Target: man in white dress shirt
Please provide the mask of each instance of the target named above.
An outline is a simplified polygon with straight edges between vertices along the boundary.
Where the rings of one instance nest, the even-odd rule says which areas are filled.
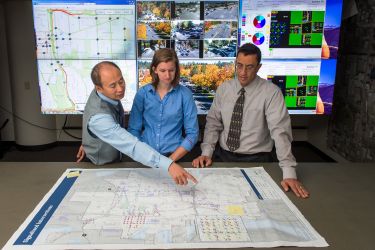
[[[201,145],[202,155],[193,160],[192,165],[196,167],[206,167],[211,165],[213,157],[225,162],[272,162],[271,152],[275,144],[277,157],[283,173],[282,187],[285,191],[292,190],[298,197],[307,198],[310,194],[297,179],[296,168],[297,164],[291,150],[292,133],[290,119],[281,90],[277,86],[266,80],[259,77],[257,73],[261,66],[261,52],[257,46],[249,43],[240,47],[237,54],[236,63],[236,79],[226,81],[219,86],[212,105],[207,116],[203,142]],[[233,112],[240,95],[242,95],[241,112],[242,121],[235,121],[232,117]],[[237,124],[238,135],[233,134],[231,130],[236,131],[234,124]],[[218,141],[219,145],[215,148]]]

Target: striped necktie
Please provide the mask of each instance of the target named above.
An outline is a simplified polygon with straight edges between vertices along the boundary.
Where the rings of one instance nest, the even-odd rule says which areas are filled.
[[[227,140],[227,145],[230,151],[234,151],[239,148],[240,144],[240,139],[242,123],[243,111],[245,95],[245,89],[241,87],[240,94],[240,95],[235,103],[231,119],[230,127]]]

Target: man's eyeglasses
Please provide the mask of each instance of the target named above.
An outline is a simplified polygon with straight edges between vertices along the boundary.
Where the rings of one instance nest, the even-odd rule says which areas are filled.
[[[236,63],[236,68],[239,72],[240,71],[246,70],[244,71],[249,72],[253,70],[258,66],[256,65],[245,65],[240,63]]]

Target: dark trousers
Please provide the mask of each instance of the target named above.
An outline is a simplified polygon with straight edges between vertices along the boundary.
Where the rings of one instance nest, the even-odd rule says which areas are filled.
[[[272,152],[263,152],[252,154],[243,154],[231,152],[223,149],[218,145],[215,149],[214,156],[214,161],[229,162],[271,162],[275,161],[273,159]]]

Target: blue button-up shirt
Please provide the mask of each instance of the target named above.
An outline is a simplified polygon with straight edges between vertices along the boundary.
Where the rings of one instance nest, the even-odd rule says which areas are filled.
[[[98,113],[90,118],[88,124],[89,130],[93,133],[99,138],[105,142],[111,145],[118,150],[123,153],[127,155],[133,159],[147,166],[158,168],[168,171],[169,167],[172,163],[172,160],[162,155],[161,155],[148,145],[142,142],[137,138],[121,127],[117,120],[116,122],[111,115],[107,114]],[[98,92],[99,97],[103,100],[113,105],[118,105],[118,101],[113,100],[109,98]]]
[[[128,131],[150,146],[151,146],[159,152],[163,154],[174,152],[180,145],[189,152],[194,146],[198,139],[199,130],[197,118],[197,109],[192,94],[191,90],[183,86],[179,85],[173,88],[161,99],[152,84],[148,84],[138,90],[134,100],[130,115]],[[185,137],[183,137],[183,128],[185,132]]]

